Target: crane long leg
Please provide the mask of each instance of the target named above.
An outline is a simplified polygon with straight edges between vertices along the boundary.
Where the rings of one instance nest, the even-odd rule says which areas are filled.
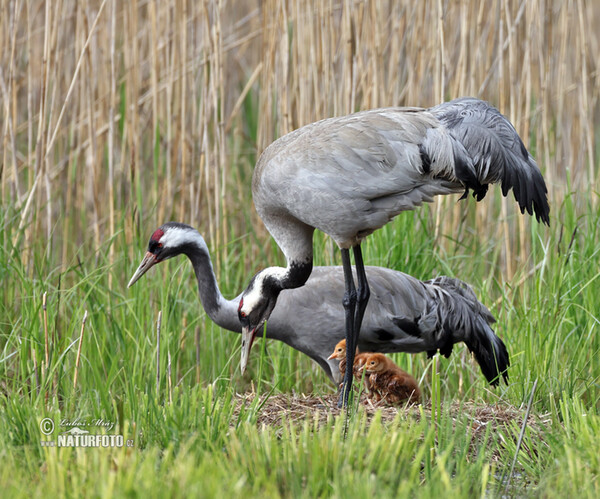
[[[354,362],[355,352],[356,347],[355,342],[355,334],[354,329],[356,302],[357,298],[356,293],[350,260],[349,249],[341,249],[345,284],[345,291],[343,299],[343,304],[345,312],[346,346],[346,369],[342,388],[338,402],[338,407],[347,407],[353,380],[353,371],[352,367]]]
[[[354,341],[355,349],[358,344],[363,317],[370,297],[370,289],[368,284],[362,256],[361,246],[359,245],[353,247],[357,277],[357,303],[354,321]]]

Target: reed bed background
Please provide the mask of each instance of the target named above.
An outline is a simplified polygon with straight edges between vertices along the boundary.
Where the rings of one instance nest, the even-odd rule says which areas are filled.
[[[600,3],[589,0],[555,1],[232,1],[0,0],[0,279],[0,482],[11,495],[32,497],[52,492],[69,495],[92,490],[101,496],[155,494],[283,496],[406,495],[570,495],[598,497],[600,405],[598,262],[600,255],[599,167],[600,159]],[[466,349],[457,347],[449,359],[399,354],[394,359],[420,380],[426,404],[410,414],[401,410],[393,422],[356,405],[349,425],[332,411],[334,387],[310,360],[278,342],[257,342],[246,377],[238,375],[239,337],[216,328],[200,309],[190,267],[184,258],[161,264],[130,290],[125,289],[153,230],[168,219],[190,223],[206,237],[224,296],[235,296],[257,269],[284,261],[251,205],[251,174],[259,153],[277,137],[314,120],[380,106],[430,106],[465,94],[491,101],[510,119],[539,164],[549,187],[551,228],[541,226],[493,188],[481,204],[448,196],[400,216],[370,237],[364,245],[365,263],[397,268],[424,280],[444,273],[466,280],[498,319],[495,329],[507,344],[512,362],[509,385],[490,391]],[[135,449],[42,449],[39,419],[80,416],[117,421],[116,432],[135,438]],[[316,264],[339,264],[331,241],[316,235]]]
[[[169,219],[183,220],[201,229],[214,249],[254,231],[259,242],[269,237],[251,207],[250,177],[257,155],[277,137],[314,120],[368,108],[397,105],[428,106],[463,95],[477,96],[495,104],[514,124],[537,159],[548,182],[555,220],[565,194],[597,187],[597,153],[600,82],[598,67],[600,6],[590,1],[395,2],[165,1],[128,2],[59,0],[55,2],[3,0],[0,30],[0,85],[2,97],[1,185],[4,225],[25,230],[14,232],[12,242],[27,262],[36,241],[44,241],[50,268],[70,266],[83,245],[86,251],[107,249],[114,261],[113,238],[120,237],[130,246],[136,236]],[[502,271],[511,276],[529,253],[527,221],[515,216],[513,202],[484,202],[474,210],[472,227],[484,238],[494,235],[506,241],[501,261]],[[438,233],[460,238],[465,209],[453,199],[442,199],[431,218]],[[250,275],[258,252],[248,251],[247,271]]]

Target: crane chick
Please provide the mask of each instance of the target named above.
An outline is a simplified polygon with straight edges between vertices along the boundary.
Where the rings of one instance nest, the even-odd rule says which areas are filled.
[[[332,354],[328,358],[328,360],[339,359],[339,371],[342,379],[345,375],[347,359],[346,344],[346,340],[344,339],[337,343]],[[362,374],[362,367],[370,353],[359,353],[358,349],[357,347],[353,367],[353,375],[360,378]],[[371,390],[370,389],[367,375],[364,380],[367,391]]]
[[[416,379],[396,365],[391,359],[380,353],[374,353],[366,356],[362,370],[363,369],[367,375],[371,393],[371,397],[375,402],[384,401],[391,404],[397,404],[406,402],[413,403],[419,403],[421,398],[421,393]]]

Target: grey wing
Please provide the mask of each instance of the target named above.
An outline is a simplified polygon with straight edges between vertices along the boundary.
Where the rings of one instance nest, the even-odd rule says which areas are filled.
[[[363,351],[389,352],[404,352],[417,353],[433,349],[437,341],[436,333],[439,329],[437,316],[435,312],[436,300],[428,286],[419,280],[401,272],[379,267],[367,267],[367,276],[371,292],[371,297],[364,316],[358,347]]]
[[[455,149],[457,168],[461,161],[460,154],[464,154],[463,163],[471,161],[477,177],[477,186],[469,185],[468,180],[464,183],[475,190],[478,200],[485,195],[488,183],[501,182],[503,196],[506,196],[511,187],[522,213],[526,210],[531,215],[535,213],[537,220],[549,224],[549,207],[547,199],[547,188],[541,173],[535,161],[528,151],[511,123],[497,109],[485,102],[474,98],[460,98],[429,109],[444,125],[449,132],[457,141]]]
[[[456,192],[460,185],[441,178],[434,178],[424,169],[419,147],[430,128],[439,126],[437,120],[427,111],[399,108],[391,108],[368,111],[340,118],[325,120],[299,129],[269,146],[257,164],[253,180],[254,201],[259,212],[270,204],[284,207],[296,218],[331,235],[339,243],[358,234],[361,238],[383,225],[400,212],[430,201],[435,195]],[[453,162],[449,153],[439,161]],[[341,212],[352,216],[340,217]]]

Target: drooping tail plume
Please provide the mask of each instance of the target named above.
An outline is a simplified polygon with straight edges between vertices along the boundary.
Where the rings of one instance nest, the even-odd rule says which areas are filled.
[[[452,343],[463,341],[475,357],[486,379],[493,385],[498,385],[501,377],[508,383],[509,354],[503,341],[495,334],[490,325],[494,323],[495,319],[488,309],[480,302],[470,287],[458,279],[442,276],[427,282],[435,285],[444,292],[439,293],[440,305],[437,312],[439,320],[443,322],[443,332],[452,336],[445,342],[451,346],[447,351],[440,350],[442,354],[449,355]]]

